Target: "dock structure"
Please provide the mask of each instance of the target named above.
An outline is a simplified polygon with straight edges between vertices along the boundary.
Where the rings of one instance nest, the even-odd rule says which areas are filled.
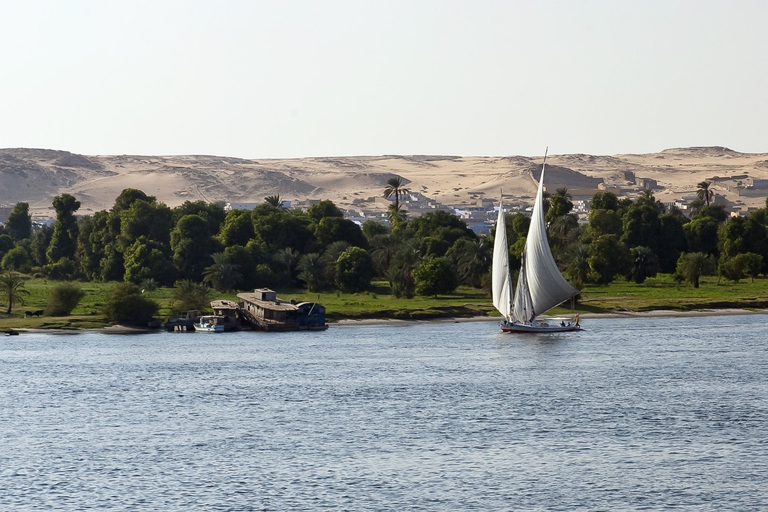
[[[319,330],[326,329],[325,316],[325,308],[319,304],[310,302],[297,303],[293,301],[286,301],[278,298],[275,291],[265,288],[260,288],[251,293],[242,293],[237,296],[242,302],[240,306],[240,312],[247,321],[253,324],[256,329],[272,331]]]

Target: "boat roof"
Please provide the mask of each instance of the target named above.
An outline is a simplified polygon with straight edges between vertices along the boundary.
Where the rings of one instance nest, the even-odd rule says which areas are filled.
[[[210,303],[212,308],[219,309],[237,309],[239,306],[237,302],[229,300],[223,299],[221,300],[215,300]]]
[[[275,311],[291,311],[297,309],[297,305],[291,303],[280,299],[273,301],[267,301],[259,299],[255,293],[239,293],[237,297],[264,309],[269,309]]]

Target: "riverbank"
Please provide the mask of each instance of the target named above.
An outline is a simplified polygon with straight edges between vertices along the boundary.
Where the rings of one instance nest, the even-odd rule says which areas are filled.
[[[618,311],[599,313],[579,313],[580,319],[601,318],[633,318],[676,317],[719,316],[745,315],[768,314],[768,309],[754,310],[750,309],[725,308],[716,309],[681,311],[665,310],[637,311]],[[442,322],[499,322],[502,317],[477,316],[466,318],[444,318],[432,320],[369,319],[344,319],[333,323],[332,325],[342,326],[359,325],[375,325]],[[567,315],[542,315],[538,318],[545,320],[553,318],[572,317],[572,313]]]

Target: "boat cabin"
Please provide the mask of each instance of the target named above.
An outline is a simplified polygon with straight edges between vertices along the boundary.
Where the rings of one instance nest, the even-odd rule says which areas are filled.
[[[242,293],[237,296],[242,302],[240,309],[242,315],[257,328],[267,330],[316,330],[328,328],[325,322],[325,308],[319,304],[308,302],[298,304],[294,301],[286,301],[278,298],[275,291],[265,288],[260,288],[251,293]]]

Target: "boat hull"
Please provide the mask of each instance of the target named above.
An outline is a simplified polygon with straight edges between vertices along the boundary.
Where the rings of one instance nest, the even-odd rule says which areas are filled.
[[[573,332],[582,331],[581,327],[577,325],[565,325],[567,326],[553,325],[527,324],[509,323],[502,323],[501,328],[502,332],[507,333],[552,333]]]

